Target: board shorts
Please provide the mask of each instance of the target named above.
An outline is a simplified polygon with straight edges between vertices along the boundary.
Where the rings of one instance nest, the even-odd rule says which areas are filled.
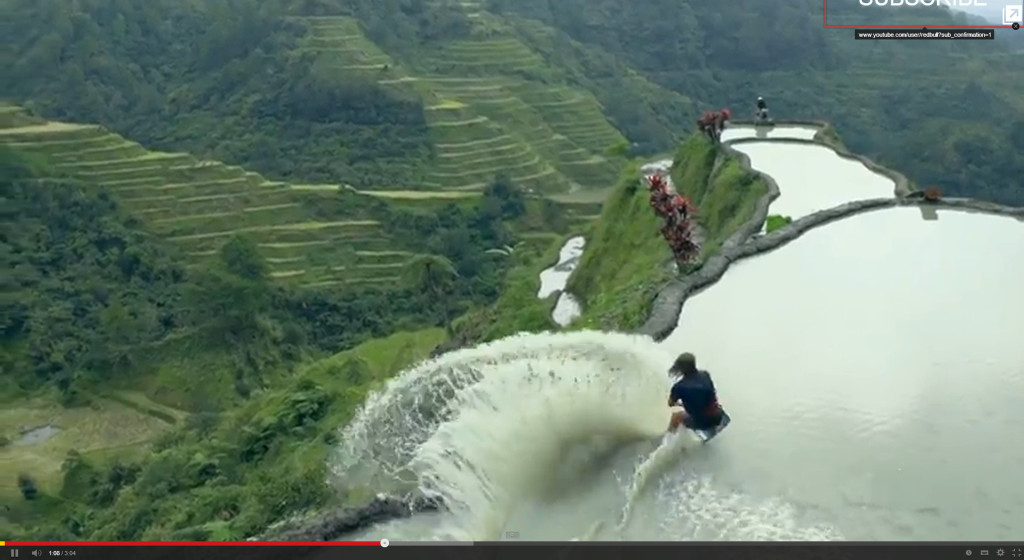
[[[706,419],[702,418],[700,419],[688,416],[683,420],[683,425],[687,428],[691,430],[703,431],[712,430],[718,427],[721,423],[723,419],[723,415],[712,419]]]

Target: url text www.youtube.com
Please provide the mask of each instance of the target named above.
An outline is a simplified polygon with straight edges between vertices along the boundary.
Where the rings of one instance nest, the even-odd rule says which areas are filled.
[[[855,29],[855,40],[993,40],[995,36],[995,29],[948,29],[932,30],[920,28],[916,29]]]

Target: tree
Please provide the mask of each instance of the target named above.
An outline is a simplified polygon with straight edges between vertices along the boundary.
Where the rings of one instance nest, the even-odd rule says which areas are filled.
[[[220,257],[227,270],[239,277],[254,281],[261,282],[266,279],[268,268],[266,262],[255,244],[246,238],[239,236],[234,236],[220,249]]]
[[[481,207],[486,214],[487,203],[496,198],[499,217],[513,219],[523,215],[526,211],[525,198],[521,190],[517,187],[506,173],[499,173],[494,179],[484,190],[484,201]]]
[[[459,275],[451,261],[444,257],[437,255],[420,255],[410,261],[405,272],[405,281],[414,289],[421,290],[431,296],[434,302],[438,305],[448,334],[452,335],[452,330],[450,318],[450,302],[448,297],[455,286],[455,282]]]
[[[35,480],[27,474],[22,473],[18,475],[17,482],[19,488],[25,500],[35,500],[38,496],[39,492]]]
[[[266,285],[231,274],[213,270],[196,275],[196,282],[186,287],[185,297],[195,324],[212,328],[211,334],[215,334],[233,345],[250,339],[259,329],[259,317],[268,305],[269,292]]]

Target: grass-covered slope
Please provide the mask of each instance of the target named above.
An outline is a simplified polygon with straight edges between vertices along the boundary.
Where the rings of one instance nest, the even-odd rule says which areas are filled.
[[[522,332],[538,332],[556,329],[557,325],[551,320],[551,313],[557,301],[557,295],[551,295],[542,300],[538,298],[540,286],[539,276],[541,272],[557,263],[560,250],[569,236],[562,236],[555,234],[538,234],[527,239],[523,246],[517,249],[515,254],[516,266],[507,274],[500,297],[492,305],[473,311],[455,321],[456,343],[485,342]]]
[[[721,243],[741,225],[752,218],[757,201],[768,193],[768,186],[753,172],[743,168],[740,158],[728,156],[716,149],[705,137],[695,135],[679,146],[674,158],[671,173],[672,178],[678,192],[690,198],[697,208],[697,219],[703,230],[704,236],[701,258],[706,258],[720,247]]]
[[[590,227],[586,247],[578,267],[570,278],[567,289],[579,298],[584,308],[584,315],[573,324],[591,328],[626,328],[643,323],[647,309],[645,305],[672,274],[672,253],[659,231],[663,224],[650,206],[648,192],[637,165],[631,165],[624,172],[618,185],[606,202],[601,217]]]
[[[0,446],[0,500],[11,506],[0,519],[0,531],[10,538],[120,540],[236,540],[258,533],[271,523],[299,510],[325,505],[339,498],[326,486],[328,459],[337,430],[351,418],[368,393],[399,371],[424,358],[445,338],[442,328],[396,333],[386,338],[374,340],[301,369],[287,383],[254,396],[247,404],[223,414],[194,414],[178,425],[167,424],[114,403],[96,403],[103,415],[89,409],[6,408],[0,416],[0,431],[14,437],[20,424],[37,420],[58,423],[66,430],[29,452],[21,445]],[[17,472],[31,472],[40,493],[34,500],[23,500],[15,484]]]
[[[626,173],[607,201],[600,219],[594,222],[587,237],[588,242],[579,266],[569,280],[568,290],[582,300],[584,313],[573,325],[580,327],[624,330],[637,327],[645,321],[656,293],[674,273],[671,252],[660,233],[661,222],[650,207],[648,192],[637,167],[633,166]],[[767,186],[753,173],[743,169],[739,160],[720,151],[702,136],[696,135],[685,141],[677,150],[672,169],[672,177],[678,191],[690,197],[697,206],[697,218],[706,238],[702,258],[706,258],[720,247],[721,242],[752,216],[757,199],[767,194]]]
[[[350,184],[360,189],[479,191],[502,171],[522,186],[546,193],[611,187],[629,149],[668,149],[694,110],[691,100],[653,84],[608,54],[591,49],[542,24],[485,11],[482,2],[417,1],[381,4],[364,0],[317,2],[237,0],[230,5],[204,0],[186,3],[161,0],[123,7],[113,22],[103,3],[14,0],[10,89],[2,94],[52,120],[96,123],[152,148],[245,166],[278,182]]]
[[[17,107],[6,105],[0,113],[0,144],[22,153],[44,157],[58,173],[108,188],[124,208],[144,220],[152,231],[172,241],[195,265],[215,257],[219,247],[236,234],[243,234],[258,244],[275,278],[315,287],[341,283],[375,283],[396,281],[402,268],[414,254],[404,249],[383,230],[377,219],[385,200],[406,200],[409,196],[428,197],[429,193],[405,193],[401,191],[374,191],[374,197],[334,185],[294,185],[269,181],[257,173],[213,161],[202,161],[188,154],[153,152],[99,126],[34,120]],[[446,203],[458,199],[460,193],[440,194]]]
[[[0,438],[5,438],[8,443],[0,447],[0,503],[13,504],[23,501],[16,482],[18,473],[30,473],[43,492],[58,495],[61,488],[61,464],[71,449],[91,458],[136,457],[143,455],[145,446],[174,427],[174,423],[109,398],[94,398],[91,407],[66,408],[44,399],[33,399],[4,402],[0,409]],[[37,430],[38,443],[25,443],[21,434],[26,428]]]
[[[490,276],[464,271],[457,294],[443,286],[426,295],[423,284],[312,290],[271,281],[255,244],[234,236],[208,265],[186,268],[172,244],[151,232],[144,221],[123,209],[109,191],[86,181],[56,177],[43,158],[25,158],[23,153],[0,144],[1,252],[5,273],[0,286],[0,468],[0,533],[26,540],[241,538],[296,510],[328,501],[333,495],[324,485],[327,453],[337,428],[349,418],[371,388],[434,348],[446,336],[443,329],[426,329],[441,315],[491,300],[507,266],[495,258],[476,262]],[[523,212],[524,201],[490,196],[490,214],[456,205],[443,208],[444,223],[411,224],[421,242],[438,230],[469,255],[484,252],[466,238],[484,234],[462,225],[498,214]],[[428,258],[461,270],[472,261]],[[484,222],[487,229],[503,229],[505,221]]]
[[[424,101],[435,158],[422,183],[423,188],[445,190],[481,190],[499,171],[507,174],[520,185],[543,192],[566,191],[573,185],[598,188],[608,186],[609,175],[614,176],[623,160],[603,154],[608,147],[626,140],[608,121],[599,102],[588,92],[562,83],[531,79],[531,74],[554,74],[548,63],[510,33],[489,28],[488,34],[440,44],[423,49],[412,61],[396,61],[367,38],[357,20],[343,15],[297,18],[309,31],[300,41],[302,52],[315,53],[314,69],[329,80],[353,76],[419,95]]]
[[[612,54],[655,83],[698,101],[704,108],[730,107],[739,118],[752,118],[756,96],[764,96],[775,118],[826,118],[841,129],[850,149],[903,172],[918,184],[939,186],[947,195],[966,196],[1017,205],[1024,201],[1024,95],[1024,75],[1010,39],[1019,39],[1020,33],[1001,29],[995,41],[971,42],[851,41],[845,32],[822,28],[823,4],[820,0],[788,0],[784,2],[732,0],[727,4],[697,0],[652,0],[630,3],[620,0],[488,0],[488,10],[515,13],[561,31],[587,46]],[[939,4],[896,7],[891,5],[866,6],[851,0],[827,1],[829,23],[859,26],[960,26],[970,24],[965,14]]]

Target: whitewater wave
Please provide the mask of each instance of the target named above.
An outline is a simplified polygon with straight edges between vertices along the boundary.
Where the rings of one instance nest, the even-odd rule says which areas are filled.
[[[676,467],[689,444],[700,445],[686,432],[659,445],[667,422],[666,393],[670,381],[665,372],[675,357],[648,337],[584,331],[569,333],[521,334],[474,348],[449,353],[409,369],[372,396],[344,431],[332,468],[338,483],[346,487],[366,486],[440,497],[450,509],[445,514],[413,522],[424,533],[405,537],[462,540],[496,540],[513,533],[519,538],[562,540],[573,538],[632,539],[696,538],[706,532],[687,509],[675,501],[702,500],[701,513],[721,518],[716,527],[729,538],[829,539],[829,531],[800,527],[780,510],[756,525],[758,533],[731,530],[734,523],[769,506],[764,501],[712,495],[712,483]],[[634,509],[658,510],[658,520],[632,515]],[[687,529],[681,529],[677,517],[688,515]],[[668,533],[662,526],[677,523]]]
[[[362,411],[344,431],[334,471],[345,485],[413,484],[421,492],[442,497],[456,518],[454,538],[495,538],[509,512],[521,500],[546,489],[565,447],[592,442],[595,451],[626,441],[658,437],[665,427],[665,369],[672,359],[644,336],[580,332],[559,334],[523,334],[475,348],[454,352],[420,364],[392,381],[385,390],[370,397]]]

